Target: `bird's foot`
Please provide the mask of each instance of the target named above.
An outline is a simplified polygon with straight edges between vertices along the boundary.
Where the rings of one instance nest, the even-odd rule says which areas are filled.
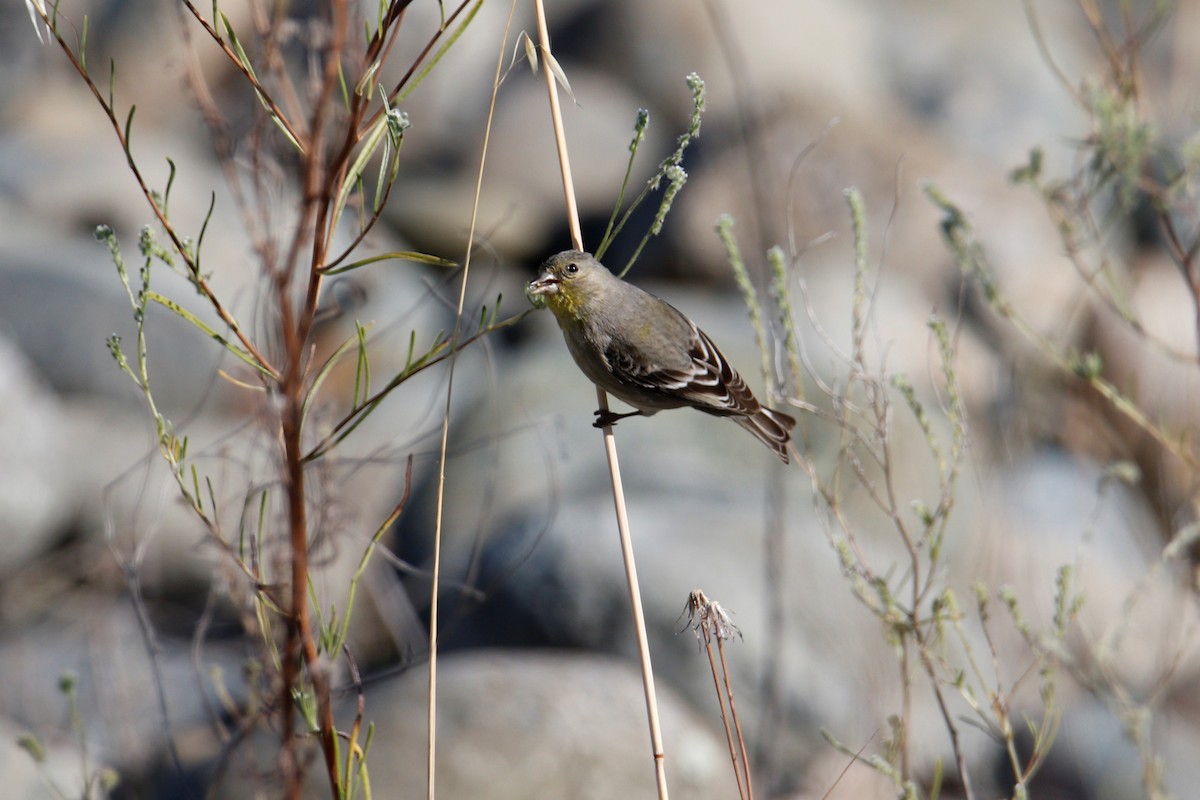
[[[601,428],[614,426],[616,422],[627,417],[641,415],[642,411],[637,411],[626,413],[618,413],[602,409],[594,411],[594,414],[597,418],[593,424],[594,428]]]

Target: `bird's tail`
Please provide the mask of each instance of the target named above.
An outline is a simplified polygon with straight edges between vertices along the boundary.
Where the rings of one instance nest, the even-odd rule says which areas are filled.
[[[791,432],[797,423],[791,415],[769,408],[763,407],[754,415],[733,417],[736,422],[769,447],[785,464],[789,462],[788,446]]]

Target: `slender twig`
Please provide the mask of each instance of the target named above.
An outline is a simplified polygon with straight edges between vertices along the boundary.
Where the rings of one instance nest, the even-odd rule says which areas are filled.
[[[724,649],[723,642],[727,636],[718,636],[717,640],[718,652],[721,664],[722,677],[737,738],[748,798],[753,798],[753,790],[745,740],[737,713],[735,700]]]
[[[716,658],[713,652],[709,627],[707,621],[702,621],[701,626],[701,631],[712,676],[720,713],[731,759],[732,766],[740,797],[745,798],[747,797],[743,783],[742,772],[739,766],[737,749],[734,740],[734,736],[729,717],[725,709],[724,696],[721,689],[721,681],[717,671]]]
[[[481,149],[471,216],[467,238],[453,333],[450,340],[449,366],[438,463],[438,473],[430,598],[428,687],[427,795],[430,800],[435,798],[437,677],[439,591],[447,456],[455,367],[460,345],[463,315],[478,218],[478,214],[492,126],[511,24],[517,2],[512,0],[498,56]]]
[[[648,640],[641,600],[614,435],[611,425],[605,425],[602,429],[604,443],[609,469],[615,509],[641,664],[644,691],[659,799],[664,800],[668,797],[665,769],[665,754],[662,741]],[[558,153],[569,225],[573,244],[578,249],[583,249],[579,218],[555,79],[552,69],[544,70],[552,121]],[[539,46],[544,56],[549,56],[551,52],[543,0],[535,0]],[[608,406],[606,393],[597,386],[597,399],[602,420],[607,416]]]

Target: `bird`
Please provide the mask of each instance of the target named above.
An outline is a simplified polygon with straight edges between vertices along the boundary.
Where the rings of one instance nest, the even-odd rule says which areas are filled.
[[[709,337],[695,323],[669,303],[616,276],[588,252],[569,250],[554,254],[540,266],[537,277],[528,284],[526,294],[534,305],[549,307],[557,322],[576,365],[595,385],[637,410],[625,414],[597,409],[594,427],[606,427],[630,416],[650,416],[661,410],[690,407],[718,417],[729,417],[771,449],[785,464],[789,462],[789,441],[797,420],[789,414],[761,405],[742,378]]]

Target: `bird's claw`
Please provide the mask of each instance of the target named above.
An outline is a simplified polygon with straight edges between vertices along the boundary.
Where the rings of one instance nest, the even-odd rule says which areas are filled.
[[[593,427],[598,428],[613,427],[619,420],[637,413],[637,412],[623,414],[614,412],[610,410],[598,409],[593,414],[598,418],[593,422]]]
[[[612,412],[598,409],[593,413],[597,417],[592,426],[596,428],[612,427],[621,416]]]

